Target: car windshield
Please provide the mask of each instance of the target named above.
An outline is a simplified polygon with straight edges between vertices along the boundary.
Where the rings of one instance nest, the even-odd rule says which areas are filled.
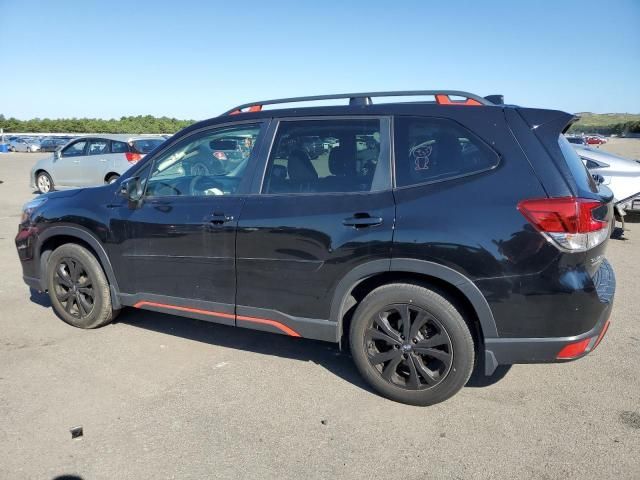
[[[144,139],[134,140],[132,143],[134,148],[137,153],[143,154],[147,154],[160,145],[165,141],[161,138],[154,138],[152,139]]]

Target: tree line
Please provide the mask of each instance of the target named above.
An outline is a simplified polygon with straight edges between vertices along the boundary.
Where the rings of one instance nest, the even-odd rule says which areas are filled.
[[[6,118],[0,113],[0,128],[3,128],[5,133],[22,132],[89,133],[128,133],[132,134],[149,133],[165,133],[172,134],[194,123],[194,120],[181,120],[169,117],[156,117],[151,115],[125,116],[118,119],[74,118],[60,119],[36,118],[28,120],[21,120],[14,118]],[[613,123],[605,123],[594,125],[589,122],[582,123],[578,120],[570,129],[570,133],[597,133],[609,135],[613,134],[622,135],[629,133],[640,133],[640,121],[632,121]]]
[[[181,120],[164,116],[156,117],[150,115],[124,116],[119,119],[73,118],[60,119],[38,118],[27,120],[21,120],[14,118],[6,118],[0,113],[0,128],[3,128],[5,133],[18,132],[32,132],[37,133],[41,132],[70,133],[129,133],[133,134],[148,133],[165,133],[172,134],[194,123],[194,120]]]

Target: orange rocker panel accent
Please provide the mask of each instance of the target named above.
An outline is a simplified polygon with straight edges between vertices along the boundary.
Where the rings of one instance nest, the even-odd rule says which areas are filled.
[[[143,308],[147,306],[162,308],[211,316],[234,319],[273,326],[289,336],[300,337],[299,333],[287,326],[275,320],[256,317],[237,315],[194,308],[147,301],[139,301],[134,306],[134,308]]]

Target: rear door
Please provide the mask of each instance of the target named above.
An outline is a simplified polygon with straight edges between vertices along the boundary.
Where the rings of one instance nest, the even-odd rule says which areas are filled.
[[[386,263],[390,260],[395,210],[390,175],[389,119],[384,117],[332,118],[283,120],[273,123],[274,137],[265,170],[260,171],[254,183],[253,194],[247,197],[238,226],[237,251],[237,325],[333,341],[337,340],[335,323],[329,321],[333,294],[338,283],[351,270],[365,263],[378,260]],[[308,137],[320,137],[328,147],[311,157],[308,152]],[[368,149],[357,141],[361,138],[371,139]]]

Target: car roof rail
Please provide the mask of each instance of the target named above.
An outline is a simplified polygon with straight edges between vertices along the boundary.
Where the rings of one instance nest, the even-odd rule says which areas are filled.
[[[350,93],[297,97],[259,101],[239,105],[225,112],[220,116],[232,115],[250,112],[259,112],[266,105],[319,101],[341,99],[349,99],[349,105],[372,105],[372,98],[379,97],[427,96],[433,96],[436,101],[424,103],[434,103],[440,105],[463,105],[468,106],[497,105],[491,99],[498,101],[498,96],[494,95],[484,98],[468,92],[453,90],[412,90],[406,91],[365,92],[361,93]],[[453,97],[461,97],[465,100],[455,100],[450,98]]]

